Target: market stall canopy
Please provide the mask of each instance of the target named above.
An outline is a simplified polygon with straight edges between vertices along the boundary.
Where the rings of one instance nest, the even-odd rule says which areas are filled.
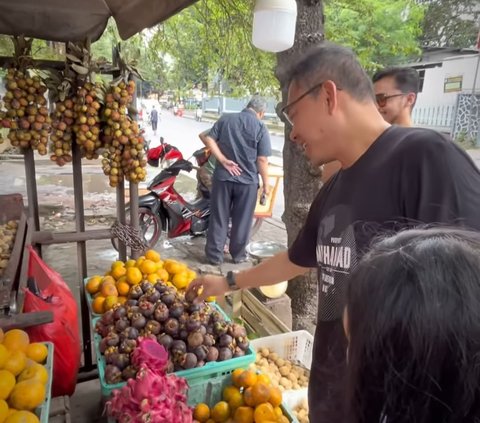
[[[89,37],[92,41],[98,40],[104,31],[110,16],[115,19],[121,38],[126,39],[146,28],[151,27],[167,19],[198,0],[0,0],[0,33],[8,35],[21,35],[53,41],[82,41]]]

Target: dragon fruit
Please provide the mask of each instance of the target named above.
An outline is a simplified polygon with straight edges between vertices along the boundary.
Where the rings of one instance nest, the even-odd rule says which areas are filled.
[[[116,419],[120,423],[157,423],[161,422],[178,423],[193,423],[192,411],[187,405],[187,398],[186,394],[188,386],[185,380],[174,375],[166,375],[166,368],[168,355],[164,347],[150,339],[140,339],[138,348],[132,353],[132,363],[139,368],[136,379],[130,379],[124,387],[118,390],[114,390],[112,398],[106,405],[106,409],[109,416]]]

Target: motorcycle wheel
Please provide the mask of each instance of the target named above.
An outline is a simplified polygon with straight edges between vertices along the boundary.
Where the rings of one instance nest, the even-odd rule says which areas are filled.
[[[139,226],[141,234],[145,242],[148,246],[148,248],[154,248],[161,236],[163,228],[162,226],[162,222],[159,216],[154,213],[153,211],[148,208],[140,207],[139,210]],[[118,251],[118,239],[113,237],[112,242],[113,247]],[[130,211],[128,208],[126,209],[127,223],[131,222],[130,221]]]

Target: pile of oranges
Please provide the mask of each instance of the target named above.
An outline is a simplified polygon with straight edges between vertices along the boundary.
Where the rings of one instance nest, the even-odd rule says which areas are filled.
[[[237,369],[232,374],[232,385],[227,386],[224,390],[222,396],[222,400],[210,408],[207,404],[201,403],[196,406],[194,412],[194,422],[206,423],[288,423],[289,419],[284,415],[281,408],[282,398],[282,393],[278,388],[272,386],[268,377],[263,374],[257,374],[250,370]]]
[[[34,413],[35,408],[42,404],[46,397],[46,384],[48,380],[48,372],[42,364],[47,360],[48,348],[43,343],[30,343],[28,334],[22,330],[14,329],[4,333],[0,328],[0,423],[38,423],[39,419]]]
[[[89,279],[86,285],[86,289],[89,294],[93,296],[92,309],[94,313],[101,314],[111,309],[117,304],[122,304],[126,302],[128,298],[128,294],[132,286],[136,285],[144,281],[147,281],[153,284],[161,281],[168,285],[173,286],[180,291],[184,291],[192,280],[196,278],[196,273],[184,264],[174,260],[168,259],[162,261],[159,253],[153,250],[147,250],[145,255],[140,257],[136,260],[120,261],[113,262],[109,271],[103,276],[94,276]]]

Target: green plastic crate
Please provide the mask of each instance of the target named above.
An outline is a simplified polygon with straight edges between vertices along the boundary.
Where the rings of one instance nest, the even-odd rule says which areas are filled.
[[[48,379],[46,387],[46,398],[44,402],[40,406],[35,409],[35,413],[39,418],[41,423],[48,423],[49,419],[51,396],[52,377],[54,353],[54,344],[50,342],[42,342],[47,346],[48,352],[46,364],[44,366],[48,373]]]
[[[229,360],[218,362],[208,362],[202,367],[186,370],[178,371],[174,373],[179,377],[185,378],[190,385],[200,383],[204,383],[214,378],[230,374],[234,370],[238,368],[247,368],[251,363],[255,362],[256,357],[256,353],[252,346],[250,345],[244,357],[233,358]],[[101,336],[95,333],[94,338],[94,343],[97,360],[98,369],[102,395],[105,398],[110,397],[113,390],[118,389],[124,386],[125,382],[114,384],[107,384],[105,380],[105,360],[99,349],[99,345],[101,340]],[[228,322],[230,320],[223,310],[216,304],[211,303],[224,317]],[[98,317],[92,320],[94,328]]]

